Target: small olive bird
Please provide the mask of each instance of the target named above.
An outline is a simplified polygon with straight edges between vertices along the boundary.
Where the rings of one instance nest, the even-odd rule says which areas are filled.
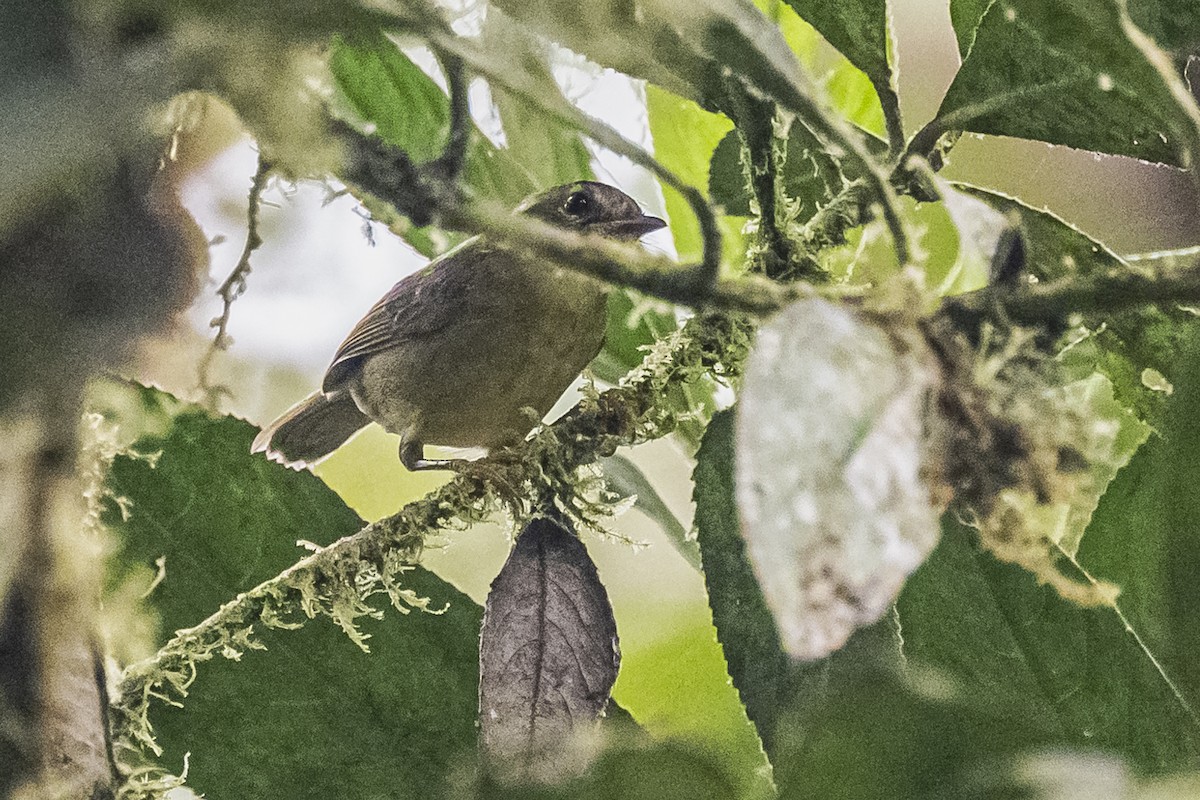
[[[452,468],[456,461],[425,459],[424,445],[495,448],[519,442],[600,350],[605,333],[607,289],[601,282],[476,236],[396,284],[351,331],[326,371],[321,388],[291,408],[260,433],[251,448],[291,467],[317,463],[373,420],[400,437],[399,460],[410,470]],[[513,213],[524,213],[564,228],[629,242],[665,226],[664,220],[643,213],[636,201],[618,189],[600,182],[582,181],[553,188],[527,200]]]

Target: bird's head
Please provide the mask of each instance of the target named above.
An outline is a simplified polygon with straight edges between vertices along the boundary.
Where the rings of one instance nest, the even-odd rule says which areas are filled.
[[[666,223],[660,218],[644,214],[635,200],[617,188],[595,181],[580,181],[552,188],[527,199],[517,210],[563,228],[574,229],[584,233],[594,233],[618,240],[630,241],[665,227]]]

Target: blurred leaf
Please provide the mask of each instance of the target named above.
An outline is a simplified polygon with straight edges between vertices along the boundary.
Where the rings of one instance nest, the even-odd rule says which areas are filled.
[[[244,652],[239,661],[218,659],[202,664],[182,709],[155,703],[151,715],[167,769],[179,770],[190,752],[189,787],[215,797],[266,797],[359,796],[426,797],[476,741],[478,606],[420,566],[402,577],[405,587],[431,600],[431,609],[449,605],[441,615],[416,612],[363,622],[372,652],[365,655],[337,626],[322,618],[296,630],[256,629],[255,636],[268,650]],[[112,561],[113,580],[121,574],[154,575],[156,559],[165,558],[165,578],[148,594],[147,605],[162,621],[159,644],[177,629],[195,625],[238,594],[279,573],[304,555],[297,539],[326,544],[360,529],[365,524],[311,473],[290,471],[248,451],[256,430],[241,419],[212,417],[187,405],[162,435],[146,436],[135,445],[138,453],[162,453],[155,461],[121,455],[113,464],[108,487],[131,512],[125,520],[114,502],[104,518],[121,544]],[[146,402],[170,407],[169,396],[143,389]]]
[[[919,566],[938,541],[937,515],[926,482],[926,403],[937,376],[922,337],[895,324],[889,330],[848,309],[820,300],[801,300],[788,307],[760,329],[748,363],[738,410],[735,486],[747,552],[775,620],[784,651],[798,660],[820,659],[842,646],[857,628],[875,623],[886,613],[911,571]]]
[[[592,178],[589,153],[577,131],[564,125],[502,87],[493,85],[492,94],[504,128],[507,152],[532,177],[536,189],[545,189],[562,184]],[[548,48],[525,34],[524,30],[497,8],[489,8],[484,22],[482,44],[508,49],[510,57],[520,59],[541,94],[562,93],[550,70]]]
[[[430,162],[440,154],[448,136],[450,124],[449,100],[444,91],[390,40],[380,37],[370,42],[352,44],[342,40],[335,41],[330,53],[330,66],[339,89],[352,110],[384,140],[403,149],[418,163]]]
[[[642,470],[628,458],[620,454],[600,459],[602,471],[610,489],[623,497],[636,497],[634,507],[659,525],[680,554],[691,565],[698,568],[700,564],[698,547],[696,541],[688,537],[688,532],[668,507]]]
[[[1166,393],[1145,384],[1142,372],[1148,368],[1155,370],[1172,383],[1183,338],[1195,320],[1194,314],[1184,308],[1167,306],[1146,307],[1110,314],[1091,314],[1083,319],[1083,328],[1073,333],[1070,345],[1060,356],[1080,379],[1097,369],[1111,380],[1118,400],[1154,426],[1161,419],[1167,398]],[[1141,267],[1126,262],[1103,245],[1047,211],[1034,209],[1014,199],[992,192],[959,185],[961,189],[979,198],[1019,223],[1026,244],[1028,273],[1042,281],[1109,272],[1135,270]]]
[[[671,0],[645,0],[634,9],[622,3],[577,3],[570,0],[499,0],[498,5],[516,20],[600,64],[655,84],[681,97],[689,98],[709,107],[721,107],[729,92],[728,79],[733,76],[770,95],[770,89],[785,84],[792,87],[807,85],[794,55],[776,26],[747,0],[701,0],[688,6],[685,13]]]
[[[987,788],[1012,793],[998,796],[1012,796],[1037,800],[1082,800],[1086,798],[1103,798],[1107,800],[1192,800],[1200,795],[1200,772],[1150,780],[1140,778],[1124,760],[1114,756],[1092,751],[1047,750],[1023,755],[1014,760],[1011,777]]]
[[[723,91],[713,70],[682,37],[664,3],[653,1],[640,5],[635,14],[629,7],[607,2],[581,4],[564,0],[497,0],[495,5],[520,24],[602,65],[661,86],[681,96],[703,99]],[[694,16],[704,18],[706,8],[695,8]]]
[[[1004,214],[977,197],[962,191],[949,182],[936,177],[937,186],[957,242],[957,255],[952,266],[943,276],[926,275],[938,294],[944,296],[983,288],[989,281],[990,266],[1002,234],[1010,225]],[[927,240],[922,240],[922,246],[927,250],[931,249]]]
[[[1008,717],[975,702],[973,686],[957,685],[929,672],[906,677],[888,669],[841,659],[838,669],[830,670],[821,708],[816,714],[804,709],[803,699],[781,713],[775,771],[781,800],[820,798],[824,800],[929,800],[933,798],[985,798],[971,789],[983,778],[1004,768],[1004,759],[1046,739],[1028,730],[1023,720]]]
[[[1097,576],[1117,583],[1123,589],[1119,602],[1125,615],[1193,709],[1200,707],[1200,672],[1194,656],[1200,649],[1196,620],[1200,618],[1200,594],[1196,590],[1196,575],[1200,574],[1200,513],[1195,492],[1200,470],[1196,457],[1200,441],[1200,336],[1193,327],[1179,356],[1180,374],[1176,396],[1158,436],[1153,436],[1117,476],[1096,510],[1078,551],[1079,562]]]
[[[522,786],[508,787],[487,783],[474,787],[470,795],[460,792],[453,796],[460,798],[473,797],[479,800],[727,800],[738,797],[718,754],[707,754],[673,742],[645,743],[640,747],[616,746],[604,752],[584,775],[555,787]]]
[[[898,602],[905,654],[911,667],[931,667],[969,689],[973,701],[996,716],[1021,721],[1044,740],[1059,746],[1109,749],[1122,753],[1143,769],[1162,773],[1193,764],[1200,753],[1200,723],[1177,698],[1154,664],[1155,653],[1144,649],[1113,608],[1083,608],[1072,604],[1021,567],[1000,562],[980,548],[972,531],[947,518],[942,541],[928,561],[910,579]],[[1064,561],[1061,568],[1078,579],[1086,579],[1077,567]]]
[[[582,542],[569,529],[554,519],[538,518],[526,524],[488,596],[480,640],[479,722],[483,752],[507,782],[552,783],[581,772],[587,761],[586,749],[615,682],[620,660],[616,626],[607,593]]]
[[[777,717],[790,697],[795,679],[793,666],[781,646],[775,623],[746,556],[734,494],[734,412],[722,411],[715,415],[709,425],[698,453],[693,479],[697,530],[710,606],[731,677],[767,751],[773,751]]]
[[[974,41],[940,107],[937,117],[947,129],[1026,138],[1073,147],[1169,163],[1179,163],[1174,140],[1178,126],[1191,124],[1163,87],[1161,78],[1126,36],[1119,21],[1119,0],[1001,0],[988,5],[972,35],[972,21],[982,8],[977,0],[959,6],[960,0],[952,0],[952,17],[962,52],[964,42]],[[1200,27],[1192,0],[1144,0],[1134,5],[1133,18],[1154,34],[1170,29],[1170,37],[1159,40],[1161,46],[1183,49],[1200,40]],[[1169,24],[1168,20],[1191,20]]]

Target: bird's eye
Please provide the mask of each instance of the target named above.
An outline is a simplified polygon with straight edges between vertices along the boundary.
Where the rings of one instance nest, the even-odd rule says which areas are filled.
[[[575,192],[570,195],[564,204],[563,209],[568,215],[578,217],[582,216],[590,209],[591,201],[587,194],[580,192]]]

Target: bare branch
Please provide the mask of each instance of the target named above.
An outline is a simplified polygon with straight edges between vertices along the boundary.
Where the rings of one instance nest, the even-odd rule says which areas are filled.
[[[247,289],[246,279],[251,270],[250,256],[262,243],[259,227],[259,214],[262,202],[262,194],[273,165],[260,152],[248,197],[247,220],[247,232],[244,247],[238,261],[216,293],[222,300],[221,314],[210,322],[210,326],[217,329],[211,344],[197,366],[198,387],[204,393],[206,405],[214,409],[218,406],[221,395],[229,393],[228,387],[212,383],[210,373],[212,364],[217,354],[227,349],[229,344],[228,329],[233,304]]]

